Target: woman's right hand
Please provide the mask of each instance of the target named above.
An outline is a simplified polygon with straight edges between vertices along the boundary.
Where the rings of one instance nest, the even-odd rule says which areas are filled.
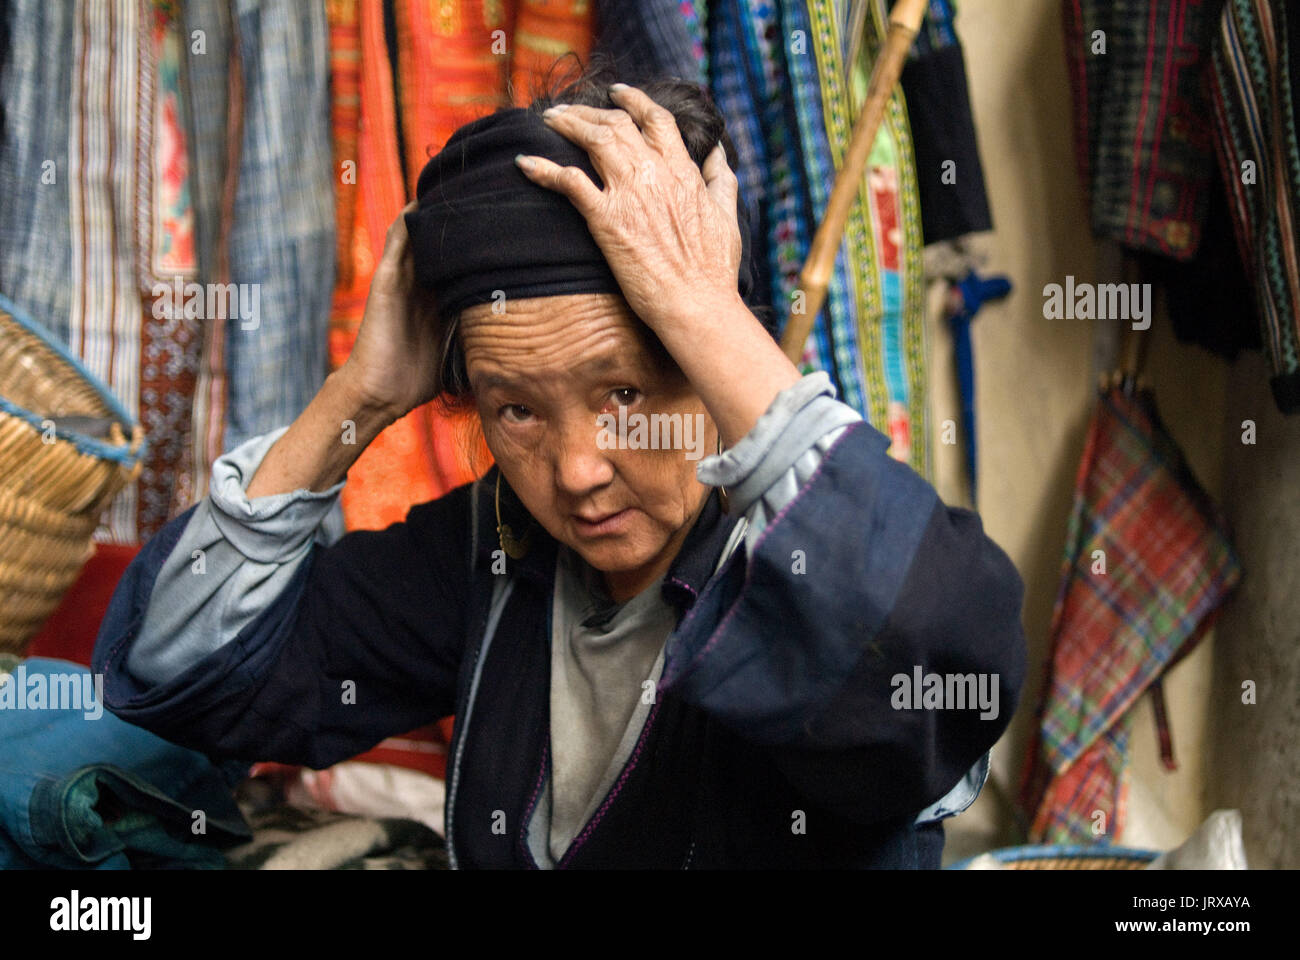
[[[441,327],[431,295],[415,286],[414,263],[404,216],[417,208],[414,200],[402,210],[387,231],[383,253],[373,276],[361,325],[349,358],[339,370],[365,400],[389,411],[395,420],[434,398],[436,390],[436,362],[440,351]]]

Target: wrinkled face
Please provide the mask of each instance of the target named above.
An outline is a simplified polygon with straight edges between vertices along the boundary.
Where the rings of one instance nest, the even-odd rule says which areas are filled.
[[[648,331],[618,295],[580,294],[508,300],[499,314],[488,303],[467,309],[462,317],[459,337],[487,444],[506,479],[530,513],[554,538],[572,548],[604,575],[610,593],[619,603],[638,593],[668,568],[710,491],[695,478],[698,459],[716,452],[717,431],[703,404],[681,372],[654,352]]]

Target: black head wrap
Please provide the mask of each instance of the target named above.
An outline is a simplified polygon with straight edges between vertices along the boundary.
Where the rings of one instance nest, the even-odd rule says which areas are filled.
[[[495,290],[511,298],[587,293],[621,293],[620,287],[588,228],[584,217],[564,195],[531,182],[513,161],[516,154],[543,156],[563,166],[576,166],[585,171],[599,189],[604,187],[585,150],[548,126],[539,115],[525,108],[504,108],[459,128],[424,168],[417,183],[418,209],[406,215],[418,284],[434,290],[440,315],[449,316],[470,305],[492,301]],[[749,227],[743,204],[737,203],[743,251],[737,290],[748,304],[753,290]]]

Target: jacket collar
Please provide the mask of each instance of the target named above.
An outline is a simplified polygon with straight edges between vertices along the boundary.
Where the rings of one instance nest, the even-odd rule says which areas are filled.
[[[723,513],[717,491],[713,490],[664,577],[662,588],[664,599],[683,612],[692,606],[712,574],[728,537],[738,520],[737,516]],[[507,561],[512,571],[548,589],[553,583],[558,544],[529,514],[508,483],[502,482],[500,492],[502,521],[518,535],[526,530],[530,532],[531,542],[527,553],[520,559]],[[497,527],[495,493],[499,468],[494,464],[475,486],[479,538],[477,560],[490,568],[494,552],[500,549]]]

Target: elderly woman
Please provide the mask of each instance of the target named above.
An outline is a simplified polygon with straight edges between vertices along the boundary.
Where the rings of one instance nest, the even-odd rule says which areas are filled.
[[[587,77],[529,108],[503,109],[459,129],[421,174],[416,200],[390,229],[354,352],[292,425],[245,443],[215,462],[209,496],[174,520],[144,547],[119,586],[95,647],[108,707],[123,718],[226,761],[269,759],[322,768],[453,713],[445,824],[450,860],[459,867],[938,867],[944,819],[971,804],[988,774],[987,752],[1008,724],[1023,682],[1022,581],[973,513],[945,506],[921,477],[886,454],[887,439],[839,401],[825,373],[800,375],[753,312],[749,245],[722,119],[702,89],[679,81],[611,87]],[[328,519],[350,465],[384,427],[434,396],[475,410],[496,465],[481,479],[411,509],[404,523],[342,535]]]

